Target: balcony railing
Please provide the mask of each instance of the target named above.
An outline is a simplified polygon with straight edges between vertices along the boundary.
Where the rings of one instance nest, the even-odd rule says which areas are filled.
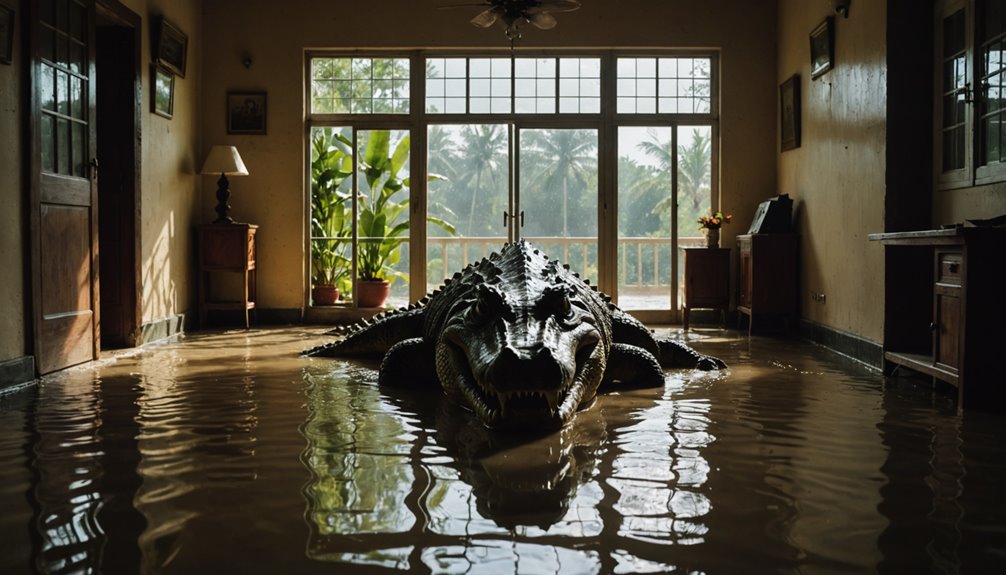
[[[671,238],[623,237],[618,241],[618,286],[620,305],[627,309],[666,309],[670,304],[672,258],[676,256]],[[507,242],[505,237],[481,236],[477,237],[427,237],[428,272],[426,281],[431,290],[469,263],[488,256]],[[552,256],[561,260],[596,285],[597,275],[597,239],[593,237],[527,237],[526,239]],[[702,247],[705,238],[695,236],[678,238],[678,247]],[[399,289],[388,302],[396,305],[407,304],[407,292]],[[400,263],[407,269],[407,258]],[[682,272],[679,268],[679,291]]]

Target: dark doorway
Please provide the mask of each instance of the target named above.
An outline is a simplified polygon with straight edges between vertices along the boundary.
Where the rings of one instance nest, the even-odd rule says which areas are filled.
[[[100,339],[102,348],[132,347],[139,344],[139,316],[137,289],[137,227],[139,175],[141,91],[140,68],[140,17],[116,1],[98,1],[96,9],[96,92],[97,156],[99,163],[98,183],[100,287]]]

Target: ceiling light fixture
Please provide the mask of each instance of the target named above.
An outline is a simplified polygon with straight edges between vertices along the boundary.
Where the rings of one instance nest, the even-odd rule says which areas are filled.
[[[574,11],[580,8],[580,2],[576,0],[484,0],[477,2],[447,5],[439,8],[476,7],[481,7],[485,9],[469,21],[478,28],[489,28],[500,20],[505,26],[505,35],[511,41],[511,49],[515,41],[521,38],[520,24],[525,22],[543,30],[553,29],[557,23],[553,13]]]

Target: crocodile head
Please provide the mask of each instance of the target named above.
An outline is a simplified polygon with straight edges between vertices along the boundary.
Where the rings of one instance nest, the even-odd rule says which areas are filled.
[[[437,373],[446,393],[456,401],[470,408],[485,425],[492,428],[528,431],[558,429],[571,421],[576,411],[593,400],[603,375],[610,343],[610,327],[597,311],[598,303],[592,290],[580,281],[585,291],[572,284],[573,275],[545,259],[527,257],[508,267],[505,257],[499,267],[489,263],[489,274],[479,274],[466,295],[456,300],[437,342],[436,351]]]

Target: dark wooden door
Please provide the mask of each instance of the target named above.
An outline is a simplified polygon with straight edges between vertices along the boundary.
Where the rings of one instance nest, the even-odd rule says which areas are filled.
[[[31,88],[32,189],[31,200],[32,286],[34,317],[34,344],[39,373],[44,374],[95,358],[98,351],[97,284],[97,256],[96,169],[92,164],[95,140],[93,62],[94,5],[92,0],[40,0],[30,3],[31,47]]]

